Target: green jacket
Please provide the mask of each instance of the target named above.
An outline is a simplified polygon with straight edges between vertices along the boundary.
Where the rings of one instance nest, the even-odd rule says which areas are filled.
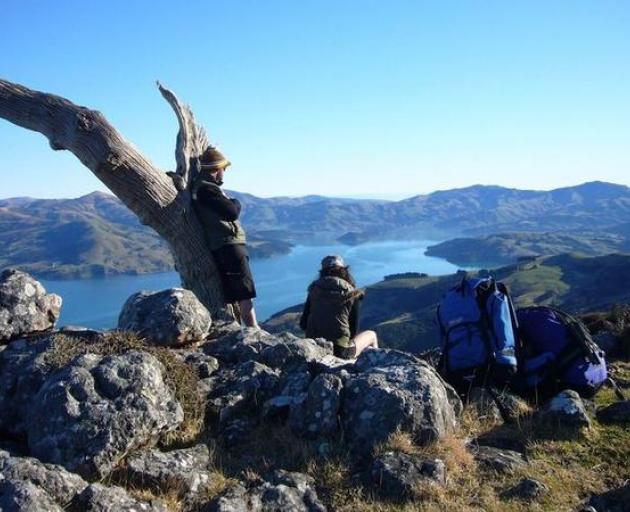
[[[214,251],[226,245],[235,244],[246,244],[246,238],[245,232],[241,224],[238,220],[227,220],[223,219],[212,205],[198,200],[197,194],[199,189],[203,187],[211,188],[214,191],[220,192],[220,187],[215,183],[201,177],[195,180],[192,189],[193,206],[198,217],[201,222],[204,231],[205,237],[211,251]]]
[[[316,280],[309,286],[307,302],[302,317],[301,324],[307,337],[312,338],[322,337],[338,345],[346,347],[351,345],[351,340],[356,333],[356,323],[358,323],[358,312],[356,307],[362,294],[348,282],[340,278],[332,276],[326,276]]]

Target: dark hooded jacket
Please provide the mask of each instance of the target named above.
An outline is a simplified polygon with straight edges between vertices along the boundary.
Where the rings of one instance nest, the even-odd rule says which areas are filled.
[[[324,338],[340,346],[350,346],[352,338],[356,335],[358,325],[358,308],[362,293],[344,279],[333,276],[324,276],[311,283],[308,290],[308,295],[300,322],[301,327],[309,338]]]

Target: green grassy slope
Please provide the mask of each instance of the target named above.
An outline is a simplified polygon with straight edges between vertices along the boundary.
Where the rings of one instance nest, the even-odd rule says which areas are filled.
[[[621,225],[609,228],[610,232],[594,232],[590,231],[580,232],[552,232],[538,233],[534,232],[522,233],[514,232],[497,234],[479,238],[458,238],[437,244],[428,248],[426,254],[430,256],[442,257],[457,265],[475,265],[490,262],[497,264],[504,264],[515,263],[519,258],[559,254],[573,252],[591,256],[630,251],[630,239],[624,232],[625,226]]]
[[[508,285],[517,307],[536,304],[557,306],[572,312],[582,312],[609,309],[614,303],[630,302],[630,255],[619,254],[597,257],[583,257],[572,253],[545,258],[519,266],[513,265],[493,270],[491,274]],[[434,321],[436,306],[442,295],[462,278],[460,274],[439,277],[394,279],[380,282],[368,287],[362,308],[361,329],[371,328],[376,330],[383,345],[417,352],[438,345],[439,335]]]

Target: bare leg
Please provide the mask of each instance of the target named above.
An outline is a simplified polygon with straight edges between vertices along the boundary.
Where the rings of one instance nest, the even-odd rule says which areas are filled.
[[[253,301],[250,299],[246,299],[239,302],[241,313],[241,317],[242,321],[246,327],[259,327],[257,322],[256,315],[253,304]]]
[[[355,336],[354,341],[356,348],[356,357],[366,348],[370,347],[374,348],[378,348],[378,344],[377,335],[373,330],[367,330],[362,332]]]

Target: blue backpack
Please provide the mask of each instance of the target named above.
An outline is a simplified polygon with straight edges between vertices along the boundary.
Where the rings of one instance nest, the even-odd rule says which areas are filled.
[[[587,329],[582,322],[560,310],[548,307],[538,306],[519,309],[517,315],[519,326],[519,333],[523,346],[521,353],[521,371],[519,376],[513,383],[520,392],[536,391],[545,394],[568,388],[573,389],[584,396],[591,396],[606,382],[608,375],[604,353],[593,341]]]
[[[489,383],[500,386],[507,384],[517,370],[516,345],[516,318],[511,299],[505,286],[490,277],[469,279],[465,277],[459,285],[450,289],[443,297],[437,308],[437,319],[441,334],[442,358],[440,364],[440,370],[444,377],[457,387],[476,384]]]

